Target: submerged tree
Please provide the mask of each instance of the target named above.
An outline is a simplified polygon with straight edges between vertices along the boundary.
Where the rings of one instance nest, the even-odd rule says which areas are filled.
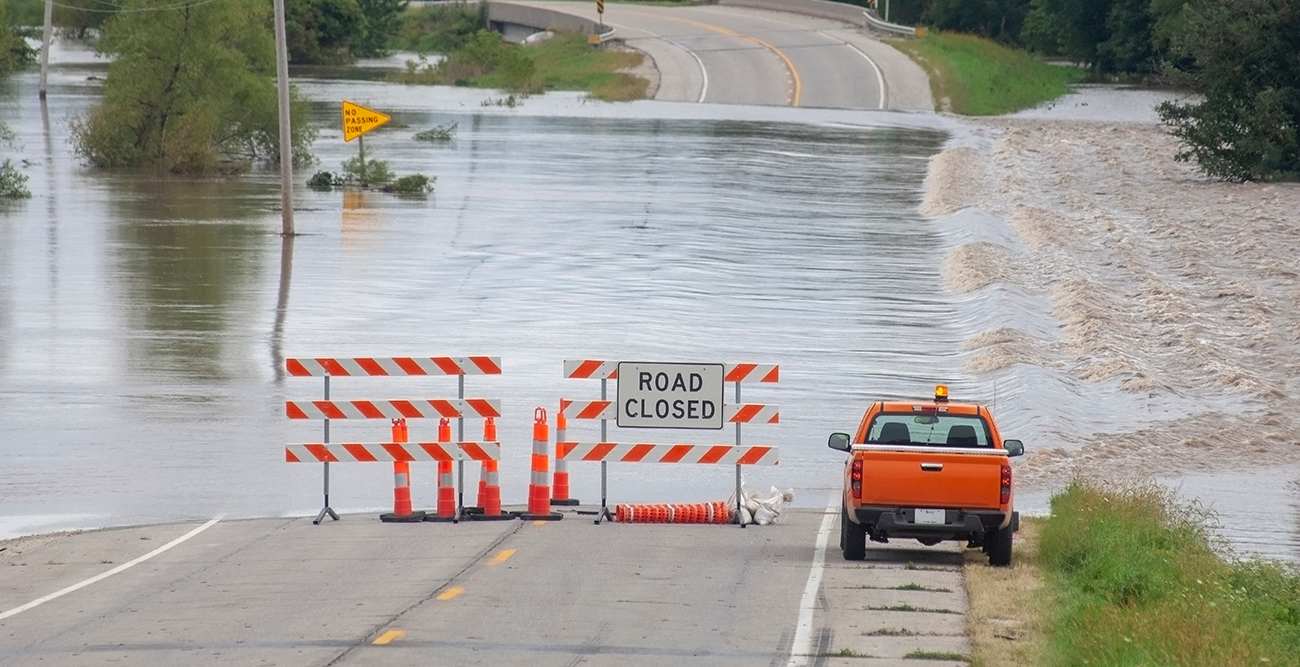
[[[103,103],[72,123],[76,150],[95,167],[152,166],[171,172],[203,173],[223,163],[278,159],[277,95],[274,80],[274,44],[270,29],[270,4],[259,0],[195,0],[178,4],[173,0],[123,0],[122,11],[107,22],[97,49],[115,57],[105,83]],[[307,148],[315,132],[306,125],[306,103],[295,99],[293,106],[293,142],[296,159],[309,159]]]
[[[1203,102],[1189,103],[1166,102],[1160,105],[1157,112],[1186,148],[1175,156],[1180,161],[1195,160],[1205,174],[1226,180],[1246,181],[1300,174],[1300,56],[1300,4],[1290,0],[1222,0],[1189,4],[1184,17],[1184,31],[1174,39],[1175,51],[1191,64],[1173,74],[1204,94]]]

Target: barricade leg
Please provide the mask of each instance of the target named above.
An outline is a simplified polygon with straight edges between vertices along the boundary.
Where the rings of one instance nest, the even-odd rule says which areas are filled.
[[[548,454],[549,436],[545,409],[538,407],[535,412],[531,483],[529,490],[528,512],[520,517],[525,520],[562,520],[562,515],[550,512],[550,499]]]
[[[567,462],[560,457],[559,443],[566,441],[567,419],[561,412],[557,415],[556,436],[556,447],[552,494],[550,502],[552,506],[575,506],[580,504],[578,500],[570,497],[569,474],[567,470]]]
[[[438,489],[436,514],[428,513],[423,520],[433,522],[457,522],[454,472],[455,468],[453,460],[438,461]],[[438,442],[446,445],[443,449],[450,449],[450,421],[446,418],[442,418],[439,423]]]
[[[394,512],[379,515],[382,522],[422,522],[425,517],[425,512],[412,510],[410,490],[410,480],[409,461],[394,461]],[[392,420],[392,438],[395,443],[408,442],[408,434],[405,418]]]

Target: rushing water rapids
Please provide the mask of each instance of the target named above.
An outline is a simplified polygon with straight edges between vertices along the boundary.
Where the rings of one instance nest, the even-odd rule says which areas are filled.
[[[1114,381],[1088,382],[1052,363],[989,363],[986,332],[1013,331],[1031,341],[1060,338],[1051,300],[1040,288],[1015,280],[1016,264],[997,264],[997,248],[1025,248],[1005,221],[972,208],[934,220],[920,210],[931,159],[955,143],[988,148],[986,135],[931,115],[644,103],[608,106],[563,93],[530,98],[519,108],[496,106],[494,92],[321,79],[300,80],[322,132],[313,150],[325,170],[356,154],[336,127],[342,98],[393,114],[395,123],[366,137],[367,153],[401,173],[436,175],[436,194],[417,200],[370,192],[315,192],[299,187],[295,197],[299,239],[281,243],[277,174],[201,181],[90,171],[79,165],[67,141],[67,119],[95,102],[102,66],[64,54],[45,111],[36,101],[34,72],[18,74],[0,87],[0,111],[17,134],[35,198],[0,208],[0,534],[186,519],[226,512],[235,517],[314,513],[320,502],[320,466],[283,464],[283,443],[320,440],[319,426],[286,421],[283,400],[319,398],[320,382],[283,377],[285,356],[501,355],[506,374],[467,381],[467,395],[501,398],[504,501],[524,500],[533,407],[554,408],[560,398],[598,398],[599,383],[561,379],[563,358],[779,362],[781,384],[746,386],[744,400],[780,405],[780,425],[746,427],[745,442],[780,445],[781,465],[747,472],[751,488],[793,487],[803,503],[821,505],[838,482],[840,458],[824,446],[829,431],[851,429],[865,402],[880,396],[924,396],[939,382],[951,383],[954,397],[996,402],[1005,433],[1035,447],[1077,448],[1090,433],[1135,431],[1147,423],[1213,407],[1240,413],[1242,399],[1201,391],[1194,406],[1165,396],[1137,398]],[[610,501],[718,500],[730,492],[730,468],[610,466]],[[391,504],[391,476],[383,465],[333,466],[331,496],[340,511],[376,510]],[[454,378],[334,380],[332,398],[454,397]],[[1270,515],[1263,551],[1294,558],[1294,509],[1284,504]],[[980,251],[1006,273],[970,292],[959,288],[963,254]],[[335,422],[331,440],[381,440],[386,424]],[[730,432],[625,434],[623,440],[730,442]],[[573,465],[574,495],[588,503],[600,499],[597,467]],[[412,481],[417,506],[433,504],[434,469],[416,464]],[[415,131],[455,121],[458,137],[445,145],[412,141]],[[412,422],[412,438],[432,439],[433,423]],[[1045,495],[1026,490],[1025,505],[1042,512]],[[591,439],[596,427],[575,423],[570,432]]]

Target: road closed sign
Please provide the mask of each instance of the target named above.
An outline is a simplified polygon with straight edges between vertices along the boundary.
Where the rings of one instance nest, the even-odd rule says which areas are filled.
[[[617,373],[617,394],[618,416],[616,422],[619,427],[671,428],[686,429],[723,429],[724,364],[700,364],[619,362]]]

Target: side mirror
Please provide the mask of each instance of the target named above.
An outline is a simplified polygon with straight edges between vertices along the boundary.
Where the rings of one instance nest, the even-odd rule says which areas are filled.
[[[1009,457],[1017,457],[1024,454],[1024,445],[1020,440],[1012,439],[1004,440],[1004,447]]]
[[[839,432],[830,434],[828,442],[828,446],[832,449],[848,452],[851,448],[850,437],[847,433],[837,433]]]

